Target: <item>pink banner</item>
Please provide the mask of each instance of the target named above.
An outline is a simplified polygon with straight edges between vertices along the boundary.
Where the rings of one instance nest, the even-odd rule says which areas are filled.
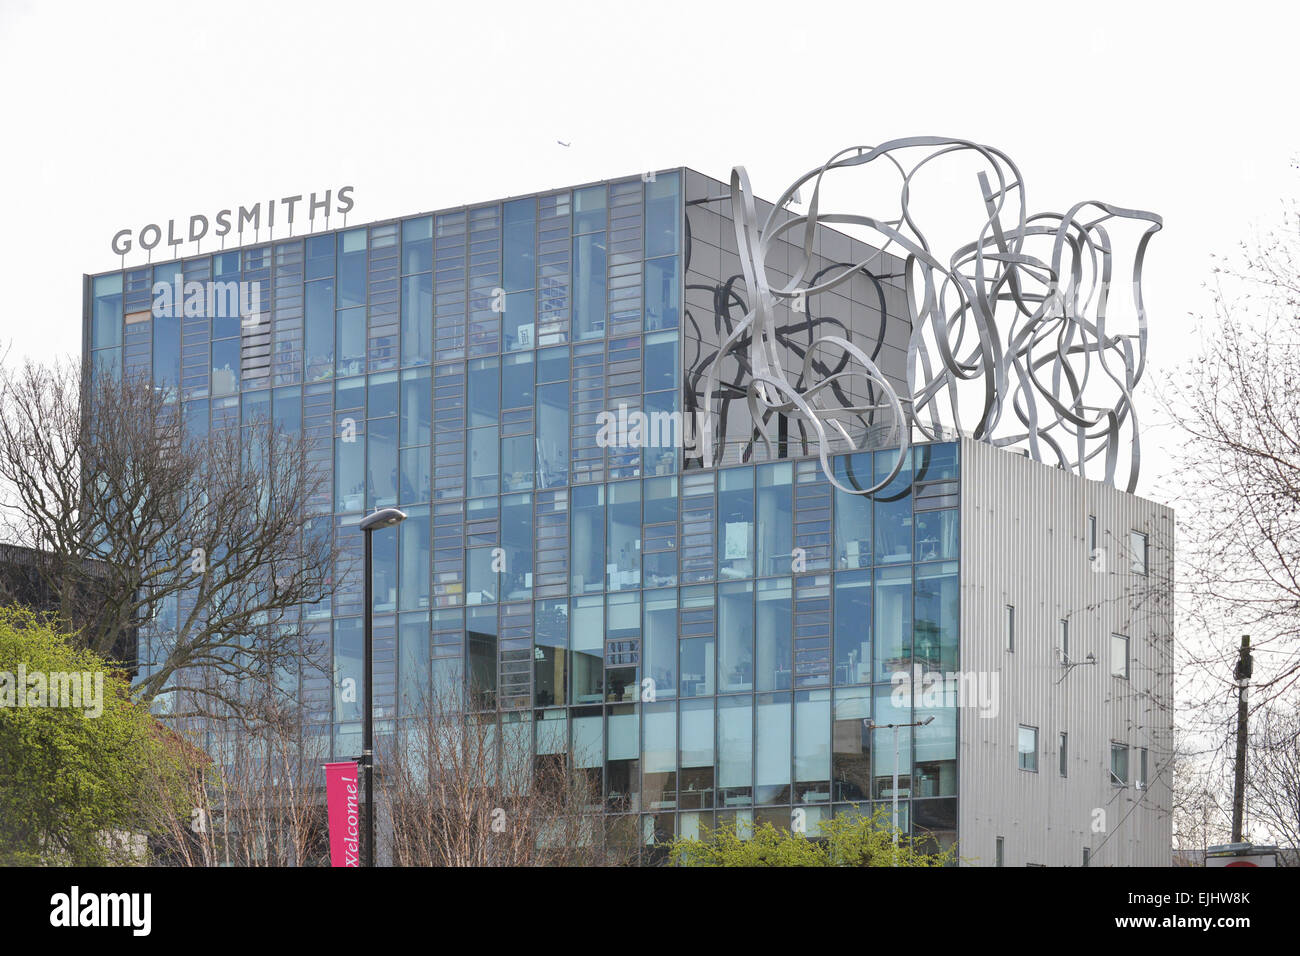
[[[331,862],[331,867],[359,867],[359,828],[360,824],[358,767],[355,761],[325,764],[327,801]]]

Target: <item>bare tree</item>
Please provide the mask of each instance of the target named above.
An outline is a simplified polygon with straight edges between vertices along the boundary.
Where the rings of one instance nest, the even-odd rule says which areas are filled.
[[[1165,410],[1180,433],[1180,461],[1176,474],[1189,599],[1186,611],[1208,634],[1228,635],[1199,657],[1202,664],[1213,669],[1213,694],[1227,693],[1238,634],[1251,633],[1257,656],[1251,703],[1256,709],[1294,689],[1300,679],[1300,203],[1288,204],[1279,228],[1242,245],[1241,264],[1219,266],[1213,288],[1214,316],[1205,331],[1201,352],[1171,383],[1164,397]]]
[[[1196,753],[1179,753],[1174,759],[1172,770],[1172,804],[1175,865],[1204,866],[1204,851],[1210,846],[1227,842],[1230,834],[1230,805],[1225,802],[1222,775],[1206,768]]]
[[[211,721],[207,746],[215,760],[176,734],[170,765],[151,769],[147,779],[154,790],[148,805],[155,863],[180,866],[289,866],[320,865],[329,861],[322,766],[328,755],[328,738],[323,735],[301,735],[301,715],[264,696],[259,702],[258,720],[233,721]],[[176,762],[182,763],[186,773],[176,774]]]
[[[173,716],[241,714],[250,688],[277,687],[278,672],[302,654],[298,610],[330,594],[336,553],[328,511],[328,476],[314,465],[308,438],[284,433],[265,420],[189,429],[173,393],[131,376],[92,373],[74,362],[44,366],[31,363],[0,372],[0,481],[5,487],[5,531],[12,542],[36,550],[39,576],[67,622],[85,646],[137,668],[136,691]]]
[[[1266,840],[1287,848],[1300,848],[1300,712],[1292,705],[1285,708],[1279,705],[1270,708],[1257,715],[1247,762],[1247,804],[1252,824],[1252,837],[1260,841]],[[1279,865],[1285,865],[1293,856],[1279,853]]]
[[[390,823],[395,864],[406,866],[568,866],[613,865],[635,862],[637,848],[630,839],[611,838],[602,810],[599,780],[577,765],[583,761],[567,753],[533,755],[531,724],[500,722],[498,713],[466,713],[458,689],[447,687],[429,694],[415,716],[399,721],[393,734],[386,738],[376,762],[382,772],[379,801]]]

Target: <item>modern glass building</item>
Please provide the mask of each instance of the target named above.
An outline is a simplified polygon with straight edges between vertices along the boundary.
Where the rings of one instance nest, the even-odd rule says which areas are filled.
[[[263,417],[313,438],[319,465],[332,473],[332,496],[318,504],[346,552],[331,602],[303,609],[305,640],[329,651],[330,672],[303,670],[298,682],[309,734],[327,734],[336,759],[360,753],[361,708],[338,689],[362,677],[361,516],[376,507],[400,506],[409,519],[375,535],[376,714],[380,731],[440,687],[474,688],[469,707],[497,713],[502,733],[530,741],[536,754],[571,753],[647,846],[729,820],[806,826],[853,805],[892,804],[896,771],[902,829],[959,847],[969,863],[1076,863],[1099,842],[1086,811],[1116,797],[1113,748],[1164,754],[1166,726],[1141,700],[1165,694],[1165,632],[1133,632],[1131,609],[1113,618],[1089,587],[1125,600],[1133,585],[1090,573],[1088,529],[1156,537],[1167,512],[1133,497],[966,439],[915,445],[890,485],[870,497],[834,489],[800,426],[778,415],[754,423],[743,397],[743,359],[717,352],[746,305],[726,185],[683,168],[194,256],[85,278],[85,350],[100,369],[144,373],[174,396],[193,430],[229,428]],[[779,345],[795,370],[814,327],[829,322],[869,353],[889,378],[904,383],[908,325],[902,261],[883,252],[859,276],[787,315]],[[256,283],[263,318],[154,316],[151,290],[177,281]],[[1065,620],[1075,654],[1112,631],[1132,636],[1133,673],[1150,673],[1149,688],[1116,687],[1109,667],[1062,668]],[[1157,862],[1169,809],[1127,782],[1141,832],[1106,845],[1142,848],[1107,862]],[[866,450],[832,458],[841,482],[866,488],[893,469],[898,450],[865,424]],[[706,374],[719,361],[719,451],[708,461],[690,437]],[[998,678],[993,719],[952,692],[974,663]],[[819,268],[863,260],[872,250],[824,227],[816,236]],[[768,266],[777,277],[801,254],[779,244]],[[944,693],[922,694],[934,672]],[[1002,632],[1014,616],[1017,646]],[[1002,503],[1021,512],[1007,526]]]

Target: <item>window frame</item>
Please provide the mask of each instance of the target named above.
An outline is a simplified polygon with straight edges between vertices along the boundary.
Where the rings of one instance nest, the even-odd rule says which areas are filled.
[[[1131,670],[1131,648],[1129,636],[1112,632],[1110,638],[1110,672],[1112,677],[1126,680],[1130,680]],[[1124,660],[1122,673],[1117,673],[1115,668],[1116,640],[1123,641]]]
[[[1130,767],[1128,758],[1129,746],[1125,743],[1111,740],[1110,745],[1110,757],[1108,765],[1108,774],[1112,787],[1116,789],[1123,789],[1129,786]],[[1123,778],[1114,772],[1116,763],[1115,757],[1118,752],[1124,754]]]
[[[1130,569],[1133,573],[1143,576],[1149,575],[1149,535],[1145,532],[1131,529],[1129,533]]]
[[[1017,724],[1017,763],[1018,769],[1027,772],[1038,773],[1038,727],[1029,725]],[[1032,735],[1032,748],[1029,752],[1022,750],[1020,746],[1022,731],[1030,731]],[[1021,758],[1027,754],[1032,755],[1032,766],[1026,766],[1026,761]]]

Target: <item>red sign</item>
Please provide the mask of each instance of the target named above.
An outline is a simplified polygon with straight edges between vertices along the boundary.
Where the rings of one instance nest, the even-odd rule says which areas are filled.
[[[325,764],[327,805],[331,859],[331,867],[359,867],[359,809],[357,764],[352,761]]]

